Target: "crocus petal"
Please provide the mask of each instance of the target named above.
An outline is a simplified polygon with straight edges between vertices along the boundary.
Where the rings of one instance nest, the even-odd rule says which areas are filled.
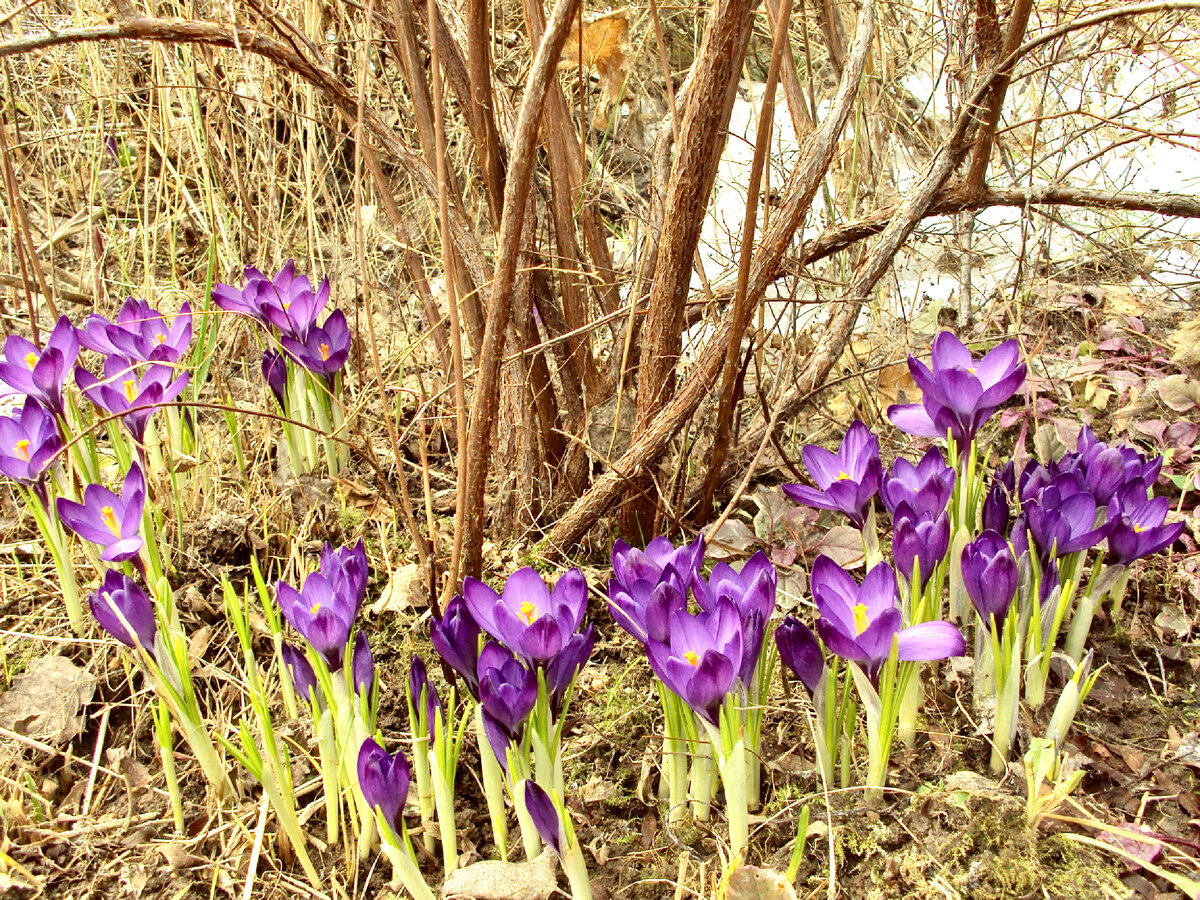
[[[549,846],[561,857],[563,854],[564,842],[560,817],[551,798],[542,787],[528,778],[525,782],[524,800],[526,808],[535,827],[544,842]]]
[[[921,403],[916,404],[894,405],[888,407],[887,416],[894,426],[903,432],[916,436],[930,438],[945,437],[945,430],[939,429]]]
[[[898,652],[898,659],[902,661],[930,661],[965,655],[965,642],[963,636],[953,624],[943,621],[933,621],[910,626],[900,631],[897,638]]]

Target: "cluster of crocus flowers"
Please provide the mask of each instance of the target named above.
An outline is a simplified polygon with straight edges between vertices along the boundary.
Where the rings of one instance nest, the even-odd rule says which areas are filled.
[[[587,603],[587,583],[578,568],[565,571],[550,589],[537,571],[526,566],[510,575],[499,592],[477,579],[465,577],[461,594],[448,603],[440,619],[431,623],[432,641],[441,658],[461,677],[474,702],[475,728],[480,750],[484,789],[496,843],[502,857],[507,855],[504,797],[506,792],[516,810],[526,853],[531,859],[540,849],[538,830],[525,805],[524,783],[531,780],[561,797],[564,792],[561,747],[562,724],[575,680],[591,655],[595,639],[594,627],[584,622]]]
[[[295,693],[309,702],[316,734],[325,791],[327,836],[332,843],[338,836],[342,788],[356,788],[354,781],[343,783],[343,777],[354,779],[355,760],[363,741],[374,733],[378,701],[378,690],[372,653],[365,632],[353,628],[365,596],[370,569],[362,539],[354,545],[335,549],[327,542],[321,554],[318,570],[306,575],[298,589],[282,579],[275,586],[275,606],[304,642],[300,648],[281,640],[279,647],[281,661],[291,673]],[[359,853],[365,854],[375,834],[375,814],[365,800],[360,806]]]
[[[847,716],[847,684],[839,683],[837,666],[827,671],[825,650],[853,666],[850,671],[867,714],[868,769],[866,783],[870,788],[883,787],[892,742],[906,689],[914,682],[915,663],[964,655],[966,642],[954,624],[941,620],[907,623],[898,603],[899,595],[895,570],[884,561],[874,565],[859,584],[852,575],[825,555],[816,559],[811,574],[811,591],[819,613],[815,633],[795,617],[786,617],[775,632],[780,658],[803,683],[817,710],[818,757],[826,783],[833,781],[833,762],[839,753],[849,757],[854,715]]]
[[[332,475],[337,473],[345,463],[345,448],[330,438],[341,427],[343,415],[339,401],[341,375],[349,356],[352,338],[344,311],[336,309],[321,319],[330,299],[330,284],[325,278],[315,290],[308,276],[297,274],[294,261],[290,260],[272,277],[249,265],[244,269],[245,283],[240,289],[227,284],[216,284],[211,295],[218,308],[256,320],[269,334],[272,343],[264,350],[261,367],[264,380],[286,418],[298,420],[304,427],[297,430],[285,422],[285,434],[293,467],[301,471],[310,471],[317,462],[317,434],[324,435],[324,453]]]
[[[73,628],[80,633],[86,623],[65,528],[103,547],[100,557],[106,563],[135,559],[143,546],[140,530],[145,489],[143,471],[146,461],[142,444],[146,426],[157,405],[176,396],[160,387],[146,397],[139,387],[148,360],[168,374],[190,340],[190,316],[186,307],[171,326],[145,303],[130,299],[123,305],[116,324],[96,315],[78,330],[66,316],[60,317],[40,348],[26,338],[12,334],[5,340],[0,368],[0,381],[24,400],[12,415],[0,417],[0,472],[16,482],[55,562]],[[119,466],[128,471],[130,497],[126,500],[99,484],[105,459],[67,386],[72,373],[87,397],[100,402],[95,392],[109,390],[77,364],[82,348],[106,354],[105,367],[117,367],[135,386],[110,406],[123,416],[135,437],[141,465],[130,465],[131,454],[121,442],[111,450]],[[80,504],[72,497],[74,479],[67,478],[54,464],[61,456],[77,469],[78,479],[87,485]],[[157,545],[148,558],[157,562]],[[78,445],[67,452],[69,442]]]
[[[83,366],[75,366],[75,379],[82,393],[102,412],[121,417],[140,452],[145,448],[148,423],[156,410],[177,400],[190,382],[190,373],[180,367],[192,340],[192,316],[189,304],[185,303],[171,322],[145,301],[130,297],[124,302],[114,321],[95,314],[77,332],[78,345],[102,356],[101,375],[97,376]],[[179,444],[178,416],[171,419],[172,443]]]
[[[704,543],[702,536],[688,546],[674,547],[666,537],[655,537],[642,552],[618,540],[612,552],[614,578],[609,583],[609,606],[616,622],[643,644],[651,667],[659,681],[665,720],[663,758],[671,821],[678,821],[686,811],[688,760],[691,756],[692,811],[701,819],[708,817],[714,786],[712,765],[715,760],[725,787],[732,853],[736,854],[746,844],[748,808],[757,803],[762,700],[771,672],[770,654],[764,657],[769,622],[776,605],[776,571],[764,553],[757,553],[738,571],[723,562],[714,566],[707,579],[702,574]],[[689,598],[694,598],[697,609],[690,608]]]
[[[781,655],[799,665],[798,675],[811,692],[827,673],[815,666],[818,635],[828,649],[855,661],[866,681],[879,690],[887,639],[873,640],[873,634],[892,635],[897,665],[909,659],[904,632],[893,629],[893,619],[914,627],[940,621],[948,582],[950,617],[959,623],[976,618],[976,701],[984,704],[983,715],[994,719],[999,761],[1002,765],[1012,741],[1020,684],[1030,705],[1040,706],[1061,626],[1070,621],[1065,654],[1081,664],[1095,605],[1110,595],[1118,607],[1131,562],[1169,547],[1181,533],[1182,522],[1168,523],[1168,502],[1151,494],[1163,460],[1148,459],[1131,447],[1108,445],[1083,427],[1076,449],[1055,460],[1032,463],[1017,471],[1011,462],[988,479],[979,464],[982,428],[998,408],[1018,394],[1027,373],[1017,341],[1005,341],[978,358],[954,335],[942,333],[934,339],[930,364],[909,356],[909,368],[922,394],[921,403],[889,407],[888,418],[903,432],[944,442],[950,458],[931,446],[917,464],[900,458],[882,475],[878,441],[863,422],[853,422],[836,453],[809,444],[802,455],[816,486],[784,485],[785,494],[800,503],[843,513],[861,531],[869,572],[863,586],[873,585],[882,555],[874,529],[874,496],[878,492],[891,518],[893,570],[901,575],[899,609],[882,600],[877,616],[866,602],[839,620],[829,610],[829,569],[813,576],[814,597],[823,589],[827,595],[816,634],[791,623],[782,631]],[[909,739],[920,685],[913,679],[901,711],[900,730]],[[1095,552],[1095,565],[1086,566],[1087,554]]]

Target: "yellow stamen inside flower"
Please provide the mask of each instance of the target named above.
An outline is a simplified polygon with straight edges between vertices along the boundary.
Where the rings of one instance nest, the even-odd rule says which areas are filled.
[[[967,370],[970,374],[976,374],[976,369],[972,367],[968,367]]]
[[[132,403],[135,398],[137,383],[135,379],[126,379],[123,383],[127,400]]]
[[[38,353],[30,352],[25,356],[25,361],[29,369],[33,369],[39,359]]]
[[[1145,530],[1146,526],[1134,522],[1133,527],[1135,533],[1141,533]]]
[[[117,521],[113,507],[109,506],[104,506],[101,510],[101,517],[108,528],[115,536],[120,536],[120,525]]]
[[[844,471],[840,471],[838,476],[836,480],[840,481],[841,480],[849,480],[853,477]]]
[[[161,333],[155,334],[155,341],[159,344],[165,343],[166,335]]]
[[[698,655],[692,651],[688,651],[684,653],[684,657],[687,662],[694,667],[698,665]]]
[[[330,353],[330,346],[326,343],[321,343],[319,349],[320,353],[323,360],[328,360]]]
[[[29,439],[21,439],[16,444],[14,450],[17,456],[27,462],[31,461],[28,449],[30,444]]]
[[[521,604],[519,618],[524,620],[527,625],[532,625],[539,616],[540,612],[534,603],[526,601]]]
[[[860,603],[853,607],[853,612],[856,634],[860,635],[869,627],[870,622],[866,608],[864,604]]]
[[[309,614],[315,616],[318,612],[320,608],[320,602],[316,602],[310,607]]]

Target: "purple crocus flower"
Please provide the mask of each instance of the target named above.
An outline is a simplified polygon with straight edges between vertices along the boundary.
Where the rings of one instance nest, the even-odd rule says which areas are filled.
[[[82,538],[102,546],[101,559],[110,562],[133,560],[145,545],[140,532],[146,489],[143,473],[137,463],[133,463],[125,476],[120,496],[101,485],[94,484],[86,486],[82,503],[58,497],[56,507],[60,519],[65,526]]]
[[[83,347],[107,355],[116,355],[138,361],[173,363],[179,361],[186,352],[192,338],[192,317],[190,304],[184,303],[175,319],[169,324],[161,313],[144,301],[128,297],[118,313],[115,322],[98,315],[92,315],[78,332],[79,342]]]
[[[246,282],[242,290],[223,284],[215,285],[212,295],[214,302],[222,309],[252,317],[265,325],[274,325],[283,333],[302,341],[329,299],[329,283],[325,279],[315,293],[307,276],[296,276],[294,261],[289,260],[274,278],[269,278],[256,268],[247,266],[244,271]]]
[[[275,397],[281,409],[286,413],[287,375],[287,366],[285,357],[279,352],[268,349],[263,354],[261,366],[263,378]]]
[[[104,362],[104,380],[97,378],[81,366],[75,369],[76,381],[83,392],[96,406],[110,413],[123,415],[123,422],[138,442],[143,443],[147,423],[157,408],[164,404],[173,402],[184,390],[190,379],[190,373],[184,372],[174,379],[177,370],[165,364],[138,365],[121,356],[110,356]]]
[[[637,580],[626,588],[615,578],[609,581],[609,609],[615,621],[633,637],[644,644],[649,638],[663,642],[668,640],[670,618],[676,609],[687,609],[686,587],[673,577],[666,577],[657,583],[645,579]]]
[[[369,564],[362,538],[354,546],[343,546],[335,551],[327,541],[323,547],[320,559],[320,571],[330,583],[338,594],[353,600],[353,616],[357,614],[364,600],[369,576]]]
[[[30,341],[17,335],[8,335],[3,348],[4,361],[0,361],[0,379],[14,390],[33,398],[57,416],[63,416],[63,387],[68,373],[78,357],[80,347],[76,331],[67,318],[62,316],[52,331],[44,349],[39,349]]]
[[[733,689],[742,669],[744,638],[740,612],[732,602],[720,598],[712,610],[693,616],[685,610],[676,610],[672,616],[668,643],[649,639],[646,646],[651,667],[666,687],[681,698],[699,715],[713,725],[718,724],[719,711],[726,695]]]
[[[154,658],[155,653],[156,619],[153,605],[147,594],[132,578],[117,570],[106,571],[101,587],[89,594],[88,600],[93,616],[105,632],[127,646],[134,647],[141,646]]]
[[[277,286],[283,276],[282,272],[276,279],[276,296],[272,302],[264,302],[263,311],[269,323],[275,326],[283,337],[289,337],[303,343],[330,299],[330,289],[328,279],[323,279],[316,291],[312,289],[311,283],[307,276],[295,276],[284,289]],[[287,266],[293,265],[289,259]]]
[[[1183,522],[1164,524],[1170,505],[1166,497],[1160,497],[1123,505],[1115,503],[1109,506],[1111,518],[1109,523],[1107,563],[1112,564],[1126,564],[1161,551],[1173,544],[1185,527]]]
[[[1111,521],[1095,527],[1097,504],[1092,495],[1084,491],[1065,494],[1060,488],[1064,483],[1060,478],[1041,490],[1036,500],[1028,504],[1024,514],[1031,534],[1043,560],[1053,556],[1061,557],[1093,547],[1106,537],[1111,528]]]
[[[351,335],[344,313],[340,310],[336,310],[327,317],[322,326],[311,326],[301,341],[285,333],[280,336],[281,346],[310,373],[331,378],[345,367],[351,346]]]
[[[780,660],[800,679],[810,696],[814,695],[824,671],[824,655],[819,641],[814,632],[796,618],[789,615],[777,627],[774,634]]]
[[[484,729],[490,745],[501,766],[507,771],[507,749],[511,743],[519,741],[524,724],[537,700],[538,687],[537,676],[506,649],[494,641],[489,641],[481,651],[478,664],[479,700],[483,710]]]
[[[982,522],[984,530],[992,530],[1002,534],[1008,531],[1010,519],[1008,493],[1001,482],[996,481],[991,486],[984,500],[982,507]]]
[[[460,595],[456,595],[445,607],[441,620],[432,620],[430,626],[431,638],[435,649],[446,663],[464,680],[471,695],[477,698],[479,685],[477,670],[479,655],[479,643],[480,629]]]
[[[1104,506],[1126,483],[1137,480],[1143,481],[1148,489],[1157,479],[1164,459],[1160,456],[1150,459],[1129,445],[1113,446],[1098,440],[1091,428],[1085,425],[1081,430],[1077,442],[1076,452],[1081,459],[1085,470],[1085,486],[1096,499],[1098,505]]]
[[[373,688],[376,674],[373,656],[365,631],[359,630],[354,641],[351,659],[351,669],[352,685],[357,692],[363,695],[369,694]]]
[[[841,511],[859,528],[863,527],[873,498],[879,489],[882,477],[878,440],[862,421],[856,420],[850,427],[837,453],[833,453],[814,444],[805,444],[802,454],[805,465],[817,488],[796,484],[783,484],[783,491],[793,501],[814,508]]]
[[[897,587],[894,571],[885,563],[880,563],[868,572],[860,587],[851,575],[824,554],[815,561],[811,576],[811,590],[820,614],[815,629],[828,649],[842,658],[858,663],[873,681],[890,654],[893,640],[897,643],[898,659],[902,661],[929,661],[965,654],[965,643],[961,634],[951,623],[943,621],[927,622],[904,627],[901,611],[896,607]]]
[[[354,598],[337,589],[324,574],[317,572],[307,576],[300,591],[283,581],[276,584],[276,601],[286,619],[325,660],[331,671],[340,671],[355,612]]]
[[[1012,603],[1018,584],[1017,564],[1012,550],[1003,535],[993,530],[984,530],[976,540],[964,546],[961,561],[961,569],[965,588],[982,621],[990,627],[1000,627]]]
[[[562,649],[549,664],[546,669],[546,679],[552,715],[557,716],[561,710],[565,694],[577,675],[590,659],[595,640],[595,628],[590,623],[583,631],[570,637]]]
[[[358,755],[357,766],[358,783],[361,793],[371,808],[379,810],[385,822],[398,834],[403,830],[403,812],[408,792],[410,777],[409,763],[401,750],[390,756],[374,739],[369,738],[363,742]]]
[[[738,676],[744,685],[749,685],[757,665],[765,635],[766,625],[775,609],[776,601],[777,573],[770,560],[763,551],[757,551],[744,565],[740,573],[722,561],[715,565],[707,582],[697,573],[693,580],[693,593],[702,610],[713,613],[722,599],[731,603],[738,609],[742,621],[743,641],[742,663]]]
[[[498,594],[484,583],[470,577],[464,579],[463,596],[472,615],[483,630],[533,665],[545,665],[558,654],[581,625],[587,602],[587,586],[582,572],[576,567],[561,575],[552,593],[535,569],[527,566],[512,574],[506,581],[502,594]]]
[[[943,511],[935,516],[927,515],[918,515],[902,501],[895,511],[893,527],[893,556],[897,568],[911,584],[918,561],[920,578],[919,590],[925,587],[937,566],[945,557],[949,547],[950,535],[948,512]]]
[[[552,848],[559,857],[563,856],[565,842],[560,816],[549,794],[532,779],[526,779],[525,784],[525,805],[535,827],[545,844]]]
[[[944,438],[948,431],[959,447],[969,446],[979,428],[1000,405],[1008,401],[1024,383],[1026,366],[1019,362],[1019,344],[1014,340],[1003,342],[977,361],[958,338],[949,332],[942,332],[934,339],[932,347],[932,369],[910,355],[908,359],[910,372],[923,394],[921,403],[891,406],[887,411],[888,417],[896,427],[907,433],[928,438]]]
[[[424,661],[414,652],[411,662],[407,685],[413,713],[418,713],[422,695],[424,693],[425,703],[426,727],[431,735],[434,730],[435,715],[441,714],[444,722],[444,709],[439,695],[434,685],[430,679]],[[415,720],[412,724],[414,731],[417,727]]]
[[[668,577],[674,578],[685,593],[694,573],[698,571],[705,554],[705,538],[702,533],[689,545],[683,545],[677,548],[664,536],[654,537],[643,551],[631,547],[623,540],[619,539],[614,543],[611,555],[615,582],[628,592],[639,580],[656,584]]]
[[[63,446],[54,417],[34,399],[28,398],[20,409],[12,416],[0,417],[0,473],[23,484],[32,485],[40,482],[47,468]]]
[[[936,516],[946,509],[953,493],[955,474],[953,469],[946,464],[939,448],[933,445],[916,465],[903,458],[896,459],[890,472],[883,477],[880,494],[886,509],[894,515],[898,506],[903,503],[919,515]]]
[[[311,702],[317,697],[316,689],[317,682],[315,673],[305,653],[290,643],[283,642],[281,648],[283,662],[290,671],[294,687],[296,692]]]

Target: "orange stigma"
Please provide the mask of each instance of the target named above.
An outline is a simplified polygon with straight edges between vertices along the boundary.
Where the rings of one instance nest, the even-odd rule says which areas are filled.
[[[30,461],[29,449],[30,441],[27,439],[21,439],[16,444],[14,448],[14,453],[26,462]]]
[[[114,510],[112,506],[104,506],[101,510],[101,517],[108,528],[115,536],[119,537],[121,533],[120,524],[117,522]]]

